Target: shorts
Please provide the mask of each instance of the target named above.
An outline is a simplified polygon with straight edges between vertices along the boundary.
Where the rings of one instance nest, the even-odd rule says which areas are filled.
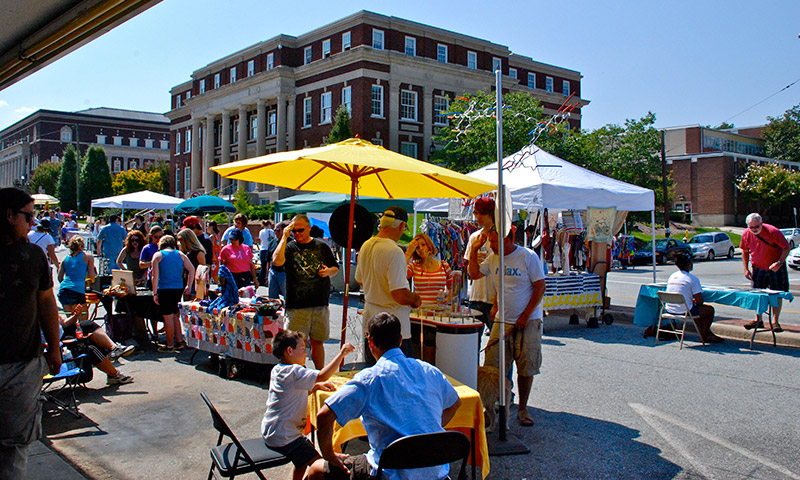
[[[788,271],[785,263],[783,263],[777,272],[762,269],[754,267],[752,269],[753,287],[761,289],[766,288],[774,290],[788,292],[789,288]]]
[[[184,289],[159,289],[157,292],[159,301],[158,310],[161,315],[168,315],[177,314],[179,311],[179,303],[182,299],[182,296]]]
[[[272,447],[268,445],[269,448],[288,457],[292,462],[296,468],[301,468],[309,465],[315,460],[322,457],[321,456],[307,437],[301,435],[301,437],[282,447]]]
[[[327,480],[377,480],[378,478],[370,475],[371,467],[365,455],[361,455],[351,456],[342,461],[350,471],[349,477],[344,471],[337,468],[331,469],[330,465],[326,460],[324,468],[324,478]]]
[[[533,376],[539,374],[542,361],[541,339],[542,333],[542,319],[532,317],[523,331],[507,335],[505,342],[505,348],[506,372],[510,369],[512,361],[516,364],[519,376]],[[491,345],[485,350],[485,365],[499,367],[499,338],[500,322],[495,321],[488,341]],[[506,324],[506,332],[510,328],[514,324]]]
[[[325,341],[329,339],[330,329],[330,315],[328,306],[319,306],[315,307],[286,309],[286,313],[288,318],[285,323],[285,328],[290,330],[304,333],[311,339],[317,341]]]
[[[60,289],[57,295],[58,299],[62,306],[71,305],[86,304],[85,293],[72,290],[66,289]]]

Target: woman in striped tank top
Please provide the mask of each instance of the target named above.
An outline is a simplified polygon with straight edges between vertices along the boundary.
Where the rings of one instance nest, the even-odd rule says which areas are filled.
[[[449,302],[450,296],[451,269],[447,262],[436,259],[437,250],[429,236],[421,232],[410,242],[405,255],[408,262],[407,277],[413,280],[414,286],[413,290],[421,297],[423,307],[434,307],[438,305],[438,295],[440,291],[446,292],[445,301]]]

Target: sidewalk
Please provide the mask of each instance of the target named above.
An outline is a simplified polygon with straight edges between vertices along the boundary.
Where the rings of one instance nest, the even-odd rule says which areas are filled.
[[[85,480],[89,478],[85,476],[75,469],[72,465],[41,441],[37,441],[30,445],[29,449],[27,469],[27,478],[39,480]]]

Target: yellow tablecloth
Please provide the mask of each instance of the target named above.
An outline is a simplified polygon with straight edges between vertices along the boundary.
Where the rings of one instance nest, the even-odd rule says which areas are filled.
[[[456,390],[461,401],[461,405],[444,429],[460,431],[472,440],[473,436],[478,448],[473,443],[473,451],[470,456],[470,464],[474,453],[475,459],[475,465],[481,467],[482,479],[487,476],[490,468],[487,441],[485,431],[483,408],[478,392],[450,377],[447,377]],[[337,423],[334,425],[333,440],[334,449],[341,452],[341,445],[347,441],[367,435],[360,419],[355,419],[342,426]],[[318,390],[309,395],[308,410],[308,423],[306,433],[310,432],[311,428],[316,428],[316,417],[324,402],[333,392]],[[337,388],[349,381],[359,371],[349,371],[335,373],[330,380]]]

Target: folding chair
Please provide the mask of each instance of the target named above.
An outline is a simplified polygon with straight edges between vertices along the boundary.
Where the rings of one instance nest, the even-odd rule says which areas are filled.
[[[201,391],[201,397],[208,407],[212,416],[214,428],[220,433],[215,447],[210,450],[212,462],[209,472],[208,480],[215,476],[214,471],[215,466],[223,477],[233,478],[237,475],[253,472],[262,480],[267,479],[261,474],[261,470],[283,465],[291,461],[287,457],[270,449],[261,437],[240,442],[205,394]],[[223,437],[229,437],[233,443],[222,444]]]
[[[683,295],[679,293],[670,293],[663,291],[657,292],[660,305],[658,323],[656,333],[656,344],[658,341],[660,332],[668,332],[680,337],[680,345],[679,349],[682,349],[685,335],[686,324],[690,322],[694,325],[695,330],[699,333],[699,329],[695,321],[697,317],[692,316],[690,312],[691,306],[687,304]],[[684,314],[672,314],[666,311],[666,306],[670,304],[682,306],[686,309]],[[663,319],[666,320],[673,330],[661,329]],[[675,322],[682,322],[682,327],[679,331]],[[705,341],[701,337],[700,339],[703,345],[705,345]]]
[[[78,386],[84,385],[93,378],[92,366],[87,355],[83,354],[64,361],[58,374],[54,375],[47,374],[43,378],[43,387],[41,393],[44,398],[54,404],[61,410],[68,412],[77,418],[81,418],[82,414],[79,412],[75,392]],[[60,400],[57,396],[65,390],[68,396],[66,401]],[[54,388],[54,384],[62,380],[65,382],[58,388]]]
[[[413,435],[400,438],[391,443],[380,455],[377,477],[382,478],[382,470],[387,469],[411,469],[429,467],[451,463],[460,459],[461,463],[458,479],[462,480],[466,478],[465,466],[471,447],[469,439],[463,433],[455,431],[447,431],[434,433]]]

